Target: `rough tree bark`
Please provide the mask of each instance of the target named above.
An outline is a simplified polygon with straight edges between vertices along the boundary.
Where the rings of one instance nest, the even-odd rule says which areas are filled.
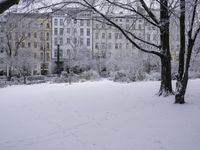
[[[195,0],[193,4],[191,21],[189,26],[189,30],[187,36],[187,42],[186,42],[186,38],[182,37],[180,39],[181,48],[179,54],[179,64],[178,77],[177,81],[176,86],[175,103],[182,104],[186,103],[185,102],[185,95],[187,88],[188,82],[189,70],[191,59],[192,52],[196,38],[198,34],[200,31],[200,24],[199,27],[197,29],[194,27],[196,14],[198,12],[196,12],[198,1],[199,0]],[[185,17],[186,11],[185,7],[186,5],[185,0],[180,0],[181,5],[180,10],[181,8],[180,25],[180,36],[185,36]],[[185,56],[185,43],[188,43],[187,44],[187,52]],[[186,62],[185,60],[186,58]]]
[[[160,57],[161,61],[161,82],[160,89],[158,94],[159,96],[161,95],[166,96],[174,94],[172,87],[171,74],[171,56],[170,52],[169,35],[169,25],[170,21],[168,9],[168,0],[160,0],[160,25],[161,23],[160,32],[161,52],[163,55],[164,56]]]
[[[185,41],[186,43],[185,36],[185,0],[180,0],[180,31],[180,42],[179,59],[179,65],[177,79],[176,86],[175,103],[177,103],[184,104],[185,102],[183,95],[185,95],[185,89],[182,87],[186,87],[188,75],[184,76],[184,79],[183,76],[184,72],[185,58]]]

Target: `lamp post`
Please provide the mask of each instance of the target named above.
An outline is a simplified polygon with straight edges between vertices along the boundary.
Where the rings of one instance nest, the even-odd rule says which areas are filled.
[[[61,73],[60,62],[60,46],[61,45],[57,44],[57,73],[59,77]]]

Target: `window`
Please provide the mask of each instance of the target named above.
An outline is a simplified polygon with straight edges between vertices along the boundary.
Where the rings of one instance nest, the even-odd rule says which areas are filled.
[[[34,57],[36,60],[37,57],[37,53],[34,53]]]
[[[80,26],[84,26],[84,20],[80,20]]]
[[[90,29],[87,29],[87,36],[90,36]]]
[[[48,22],[46,25],[46,28],[50,28],[50,24]]]
[[[50,32],[47,32],[46,35],[46,40],[49,41],[49,36],[50,38],[49,33]]]
[[[158,35],[154,34],[153,39],[155,41],[157,41],[157,36]]]
[[[103,49],[107,48],[106,47],[106,44],[105,43],[101,43],[102,50]]]
[[[63,38],[60,38],[60,44],[62,47],[63,43]]]
[[[99,49],[99,44],[97,43],[95,43],[95,48],[98,49]]]
[[[43,40],[43,34],[44,33],[40,32],[40,40]]]
[[[67,20],[67,24],[70,24],[71,20],[69,17]]]
[[[74,38],[73,40],[73,44],[77,44],[77,38]]]
[[[34,48],[37,48],[37,42],[34,42]]]
[[[90,24],[90,20],[87,20],[87,25],[89,28]]]
[[[40,47],[41,52],[43,49],[43,44],[41,42]]]
[[[37,38],[37,33],[35,31],[34,35],[34,38]]]
[[[147,34],[147,41],[150,41],[151,37],[150,39],[150,34]]]
[[[129,24],[126,24],[126,28],[128,31],[129,28]]]
[[[138,26],[139,31],[140,30],[142,29],[142,28],[140,23]]]
[[[32,43],[28,42],[28,48],[31,48],[31,44]]]
[[[70,34],[70,28],[67,28],[67,33]]]
[[[80,45],[83,46],[83,38],[80,38]]]
[[[70,44],[70,38],[67,38],[67,44]]]
[[[90,46],[90,38],[87,38],[87,46]]]
[[[99,34],[97,33],[95,33],[95,39],[99,39]]]
[[[48,51],[50,47],[49,44],[50,43],[46,43],[46,48]]]
[[[40,55],[40,59],[43,60],[43,53],[41,51]]]
[[[64,24],[64,23],[63,19],[60,19],[60,26],[63,26]]]
[[[58,43],[58,39],[56,38],[54,38],[54,45],[56,45],[57,47]]]
[[[102,39],[105,39],[105,33],[102,33]]]
[[[118,39],[118,33],[115,33],[115,39]]]
[[[108,43],[108,48],[111,49],[112,49],[112,43]]]
[[[112,39],[112,33],[108,33],[108,39]]]
[[[97,30],[99,28],[99,24],[97,24],[95,26]]]
[[[118,43],[115,43],[115,49],[118,49]]]
[[[82,28],[80,28],[80,35],[83,36],[84,34],[84,29]]]
[[[2,37],[0,37],[0,42],[3,43],[4,43],[4,38]]]
[[[129,49],[129,43],[126,43],[126,49]]]
[[[58,19],[54,19],[54,25],[57,26],[58,26]]]
[[[50,56],[49,53],[46,53],[47,62],[48,61],[50,60]]]
[[[62,28],[60,28],[60,35],[62,36],[64,32],[64,29]]]
[[[119,39],[122,39],[122,33],[117,34],[119,35]]]
[[[74,34],[78,33],[77,32],[77,29],[75,27],[74,29]]]
[[[28,38],[31,38],[31,33],[29,31],[28,35]]]
[[[122,43],[119,43],[119,49],[122,49]]]
[[[54,28],[54,35],[58,35],[58,28]]]
[[[22,43],[22,48],[26,47],[25,46],[25,43],[23,41]]]

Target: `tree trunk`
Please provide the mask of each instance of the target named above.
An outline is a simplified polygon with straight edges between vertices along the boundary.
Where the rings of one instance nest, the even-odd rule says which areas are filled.
[[[161,82],[160,89],[158,93],[159,96],[164,95],[162,96],[167,96],[175,94],[174,93],[172,88],[171,77],[171,63],[169,58],[165,57],[161,57]]]
[[[187,52],[187,56],[185,68],[185,72],[184,72],[182,80],[177,80],[176,89],[175,99],[175,103],[182,104],[186,103],[185,102],[185,97],[184,99],[186,91],[188,82],[188,78],[190,63],[191,59],[192,51],[194,45],[194,41],[191,39],[188,40]]]
[[[185,36],[185,0],[180,0],[180,42],[179,59],[179,64],[177,80],[176,85],[175,103],[182,104],[186,103],[185,102],[185,95],[188,79],[188,69],[187,72],[184,72],[185,68]]]
[[[24,83],[25,85],[26,83],[26,75],[23,75]]]
[[[164,56],[160,57],[161,61],[161,82],[160,89],[158,95],[161,96],[161,95],[166,96],[174,94],[172,87],[171,74],[171,56],[170,52],[169,35],[169,21],[168,6],[168,0],[161,0],[160,7],[160,22],[161,20],[160,34],[161,52],[163,55]]]
[[[184,77],[181,81],[177,81],[176,86],[175,103],[178,104],[184,104],[185,102],[185,96],[188,80],[188,74],[187,72],[184,76]]]
[[[7,81],[11,81],[12,75],[12,68],[10,66],[8,69],[7,77]]]

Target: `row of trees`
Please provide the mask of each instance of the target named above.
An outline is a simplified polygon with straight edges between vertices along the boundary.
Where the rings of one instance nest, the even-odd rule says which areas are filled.
[[[61,8],[66,5],[79,6],[83,7],[85,9],[91,9],[105,19],[104,23],[114,26],[117,29],[139,50],[150,55],[154,55],[160,59],[161,67],[161,80],[160,89],[157,95],[169,96],[167,95],[175,94],[175,103],[181,104],[185,103],[185,95],[187,87],[189,70],[191,62],[191,58],[195,43],[200,30],[199,18],[198,14],[199,8],[199,0],[152,0],[148,1],[142,0],[125,0],[121,1],[117,0],[80,0],[76,1],[72,0],[64,0],[59,3],[50,4],[50,6],[56,6]],[[136,14],[143,18],[146,22],[150,24],[160,31],[160,43],[158,44],[152,43],[141,38],[121,26],[113,20],[107,15],[115,11],[121,11],[132,14]],[[177,78],[176,91],[174,92],[172,88],[171,65],[171,60],[170,41],[170,32],[170,22],[172,17],[175,17],[178,22],[179,30],[180,34],[180,38],[179,61],[177,73]],[[154,47],[156,50],[150,50],[137,43],[137,41]],[[140,13],[142,12],[135,8],[139,5],[145,13]],[[154,12],[156,8],[159,15]],[[48,6],[42,7],[47,8]],[[6,1],[9,2],[9,0]]]
[[[175,94],[175,103],[181,104],[185,103],[185,95],[187,87],[189,70],[193,48],[200,30],[199,17],[198,19],[199,1],[197,0],[192,1],[182,0],[178,1],[174,0],[158,0],[149,2],[142,0],[133,1],[135,0],[119,1],[111,0],[97,1],[93,0],[93,1],[82,0],[82,2],[76,2],[79,4],[87,8],[92,9],[97,13],[101,15],[107,22],[115,27],[136,47],[143,52],[155,55],[159,57],[161,62],[161,83],[159,93],[159,95],[163,95],[166,96],[172,94]],[[141,39],[138,39],[144,43],[155,46],[155,49],[159,47],[159,51],[150,51],[137,44],[131,37],[133,33],[129,33],[119,25],[108,17],[103,11],[102,7],[106,8],[104,7],[108,5],[106,12],[109,12],[110,8],[113,7],[116,9],[121,10],[128,12],[132,12],[137,14],[146,20],[146,21],[160,30],[160,45],[152,45],[155,43],[150,43]],[[180,40],[179,61],[179,65],[177,77],[176,91],[174,93],[172,88],[171,71],[171,63],[170,40],[170,19],[172,16],[177,18],[180,30]],[[135,4],[138,3],[142,7],[145,12],[145,15],[135,9]],[[151,4],[154,4],[155,8],[157,5],[160,13],[158,18],[154,13]],[[184,21],[187,17],[188,22]]]

